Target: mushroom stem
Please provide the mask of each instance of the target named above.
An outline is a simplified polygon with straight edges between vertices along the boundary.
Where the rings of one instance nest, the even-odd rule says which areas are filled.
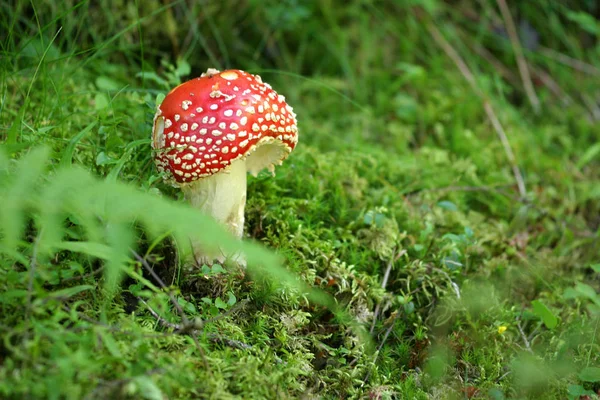
[[[182,189],[187,200],[193,207],[212,217],[225,226],[227,230],[240,240],[242,238],[244,225],[244,211],[246,200],[246,182],[247,169],[245,160],[241,159],[231,163],[230,167],[225,170],[183,186]],[[221,248],[216,253],[209,251],[197,243],[192,243],[193,253],[196,261],[199,265],[206,264],[211,264],[216,261],[222,263],[227,259],[242,265],[244,264],[243,258],[238,254],[227,255]]]

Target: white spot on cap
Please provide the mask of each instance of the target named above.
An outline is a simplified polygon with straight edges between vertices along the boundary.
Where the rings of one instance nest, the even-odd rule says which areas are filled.
[[[196,123],[192,123],[191,128],[191,130],[196,130],[198,128],[198,124]]]
[[[202,107],[198,107],[194,110],[196,110],[196,112],[201,113],[203,112],[203,108]]]
[[[233,141],[236,139],[236,135],[234,134],[230,134],[232,133],[226,135],[226,136],[228,140]]]
[[[228,70],[230,71],[225,71],[220,74],[220,75],[223,79],[230,80],[234,80],[238,78],[238,74],[234,71]]]
[[[175,114],[174,116],[174,120],[177,122],[178,120],[179,122],[180,116],[179,114]]]
[[[216,136],[220,136],[222,133],[221,131],[214,129],[216,130],[213,130],[211,131],[212,135]]]
[[[165,122],[165,128],[168,128],[172,126],[172,121],[169,119],[165,119],[164,124]]]
[[[236,130],[240,127],[234,122],[233,121],[230,125],[230,129],[232,130]]]
[[[209,106],[211,107],[208,107],[212,110],[216,110],[218,109],[218,105],[216,103]]]
[[[211,138],[207,138],[206,141],[205,141],[207,145],[210,145],[213,141],[213,139]]]
[[[245,116],[244,116],[240,119],[239,123],[240,121],[240,125],[246,125],[247,121],[247,117]]]
[[[256,123],[255,122],[252,126],[252,130],[256,132],[260,131],[260,128],[258,124]]]
[[[227,110],[225,110],[224,113],[225,116],[230,117],[233,115],[233,110],[229,109]]]
[[[225,128],[226,130],[226,123],[224,122],[220,122],[218,126],[219,126],[219,128],[224,130]]]
[[[183,110],[187,110],[192,103],[192,102],[188,100],[184,100],[181,105],[181,106]]]
[[[205,128],[201,128],[199,131],[199,132],[201,135],[205,135],[207,133],[207,129]]]
[[[181,131],[186,132],[188,129],[188,124],[186,123],[182,123],[180,127]]]
[[[229,147],[227,146],[223,146],[221,150],[221,151],[223,154],[227,154],[229,151]]]

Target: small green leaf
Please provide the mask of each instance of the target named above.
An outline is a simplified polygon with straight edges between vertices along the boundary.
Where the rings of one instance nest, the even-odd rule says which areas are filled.
[[[232,291],[228,292],[228,299],[227,304],[230,306],[234,306],[232,305],[236,304],[237,300]]]
[[[581,169],[582,168],[599,155],[600,155],[600,143],[596,143],[588,148],[580,158],[578,162],[577,163],[577,168]]]
[[[156,106],[161,105],[163,101],[166,96],[162,93],[161,93],[156,96],[156,101],[155,99]]]
[[[104,165],[113,164],[117,163],[118,161],[108,156],[103,152],[99,152],[96,158],[96,165],[100,166]]]
[[[585,367],[579,374],[579,379],[585,382],[600,382],[600,368],[596,367]]]
[[[594,288],[589,285],[579,282],[576,285],[575,290],[579,293],[584,297],[586,297],[592,300],[596,300],[599,296]]]
[[[99,76],[96,80],[96,85],[100,90],[107,91],[115,91],[120,89],[123,85],[112,79],[105,76]]]
[[[215,306],[220,309],[227,309],[227,303],[226,303],[219,297],[218,296],[215,300]]]
[[[119,349],[118,345],[111,334],[105,331],[104,327],[99,327],[95,330],[101,338],[103,343],[110,354],[114,357],[118,359],[122,358],[122,354]]]
[[[177,61],[177,68],[175,72],[178,77],[188,76],[191,72],[191,66],[186,60],[180,59]]]
[[[139,393],[144,399],[151,400],[163,400],[165,397],[160,389],[150,377],[145,375],[143,375],[133,378]]]
[[[551,311],[548,307],[538,300],[533,300],[532,304],[534,312],[543,322],[546,327],[551,330],[555,328],[558,323],[558,319]]]
[[[68,144],[61,157],[60,166],[65,167],[72,165],[72,159],[75,147],[84,136],[93,129],[96,125],[97,121],[94,121],[88,125],[70,140]]]
[[[590,268],[596,272],[596,273],[600,273],[600,263],[596,264],[590,265]]]
[[[99,111],[103,109],[108,107],[109,103],[109,99],[107,95],[104,93],[97,93],[94,98],[94,106],[96,111]]]
[[[79,286],[75,286],[67,288],[52,292],[48,294],[51,297],[55,297],[66,298],[71,297],[81,292],[94,289],[94,286],[90,285],[77,285]]]
[[[571,384],[572,385],[568,385],[568,392],[570,395],[575,397],[587,395],[593,395],[594,393],[593,391],[587,390],[581,385],[577,385]]]
[[[89,242],[83,242],[66,241],[55,244],[55,246],[59,249],[86,254],[94,257],[106,260],[111,258],[111,251],[110,247],[106,245],[101,243]]]
[[[450,211],[458,211],[458,207],[452,202],[448,201],[441,201],[437,203],[437,206],[443,209]]]

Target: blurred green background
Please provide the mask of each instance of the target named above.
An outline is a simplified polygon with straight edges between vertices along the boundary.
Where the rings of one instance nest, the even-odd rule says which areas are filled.
[[[486,399],[597,398],[600,388],[600,127],[600,5],[595,1],[416,0],[398,1],[271,0],[201,1],[12,1],[0,3],[0,256],[0,398],[102,399],[255,398]],[[220,266],[184,271],[177,253],[189,235],[239,246],[184,203],[179,192],[163,183],[152,162],[150,136],[157,99],[181,82],[210,69],[238,68],[259,74],[295,108],[300,130],[299,145],[273,178],[267,173],[249,179],[246,232],[249,267],[247,276]]]

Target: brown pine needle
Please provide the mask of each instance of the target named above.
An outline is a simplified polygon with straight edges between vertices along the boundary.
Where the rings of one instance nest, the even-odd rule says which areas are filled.
[[[506,29],[514,51],[519,71],[524,88],[530,103],[537,114],[540,110],[540,103],[533,86],[527,63],[525,59],[521,45],[518,36],[517,31],[508,6],[505,0],[497,0],[498,5],[502,14],[505,23]]]
[[[502,144],[517,184],[520,196],[525,197],[527,192],[523,177],[520,171],[507,136],[490,102],[478,86],[472,73],[467,65],[455,49],[449,43],[438,29],[433,24],[428,21],[423,21],[434,40],[454,62],[459,70],[470,85],[472,89],[483,102],[484,109]]]

